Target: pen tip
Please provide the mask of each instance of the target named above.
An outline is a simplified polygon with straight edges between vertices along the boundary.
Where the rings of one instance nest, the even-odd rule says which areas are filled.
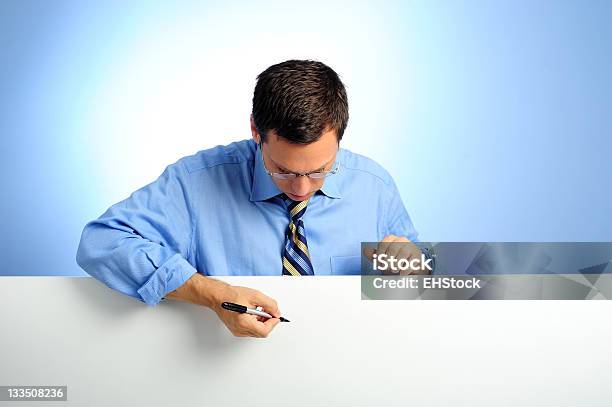
[[[281,317],[280,316],[280,321],[283,322],[290,322],[288,319]]]

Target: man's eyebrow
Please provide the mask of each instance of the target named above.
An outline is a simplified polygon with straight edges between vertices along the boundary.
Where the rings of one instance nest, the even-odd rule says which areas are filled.
[[[319,172],[323,170],[332,160],[330,160],[317,169],[307,172],[310,173],[315,172]],[[290,173],[294,173],[294,172],[283,167],[279,165],[275,162],[272,160],[271,160],[281,171]]]

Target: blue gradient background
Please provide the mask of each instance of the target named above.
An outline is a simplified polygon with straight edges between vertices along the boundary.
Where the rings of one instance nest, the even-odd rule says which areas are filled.
[[[85,275],[74,262],[75,253],[84,224],[138,188],[154,180],[167,165],[198,150],[250,137],[248,120],[255,76],[269,65],[292,57],[323,60],[340,74],[348,89],[351,117],[343,146],[376,159],[393,174],[422,240],[439,241],[612,241],[612,2],[545,1],[395,2],[217,2],[1,1],[0,6],[0,114],[2,198],[0,202],[2,275]]]

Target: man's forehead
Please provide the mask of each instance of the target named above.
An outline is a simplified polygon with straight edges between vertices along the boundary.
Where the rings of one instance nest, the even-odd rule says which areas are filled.
[[[337,141],[330,142],[322,137],[318,140],[309,144],[299,144],[291,143],[281,138],[269,137],[265,143],[268,147],[268,156],[273,163],[278,167],[287,171],[304,173],[321,170],[333,160],[338,149]]]

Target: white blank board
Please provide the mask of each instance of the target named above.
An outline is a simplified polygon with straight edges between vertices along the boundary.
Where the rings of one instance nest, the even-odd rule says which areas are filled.
[[[0,281],[0,385],[68,385],[68,402],[48,403],[54,406],[235,406],[239,405],[292,406],[328,405],[333,406],[407,405],[448,406],[450,402],[469,406],[612,405],[611,375],[612,301],[362,301],[359,276],[303,278],[257,277],[223,278],[231,284],[253,287],[275,298],[290,323],[279,324],[268,339],[234,338],[211,311],[195,305],[168,300],[153,308],[113,291],[91,278],[41,277],[3,277]],[[18,402],[18,406],[43,406],[43,402]]]

